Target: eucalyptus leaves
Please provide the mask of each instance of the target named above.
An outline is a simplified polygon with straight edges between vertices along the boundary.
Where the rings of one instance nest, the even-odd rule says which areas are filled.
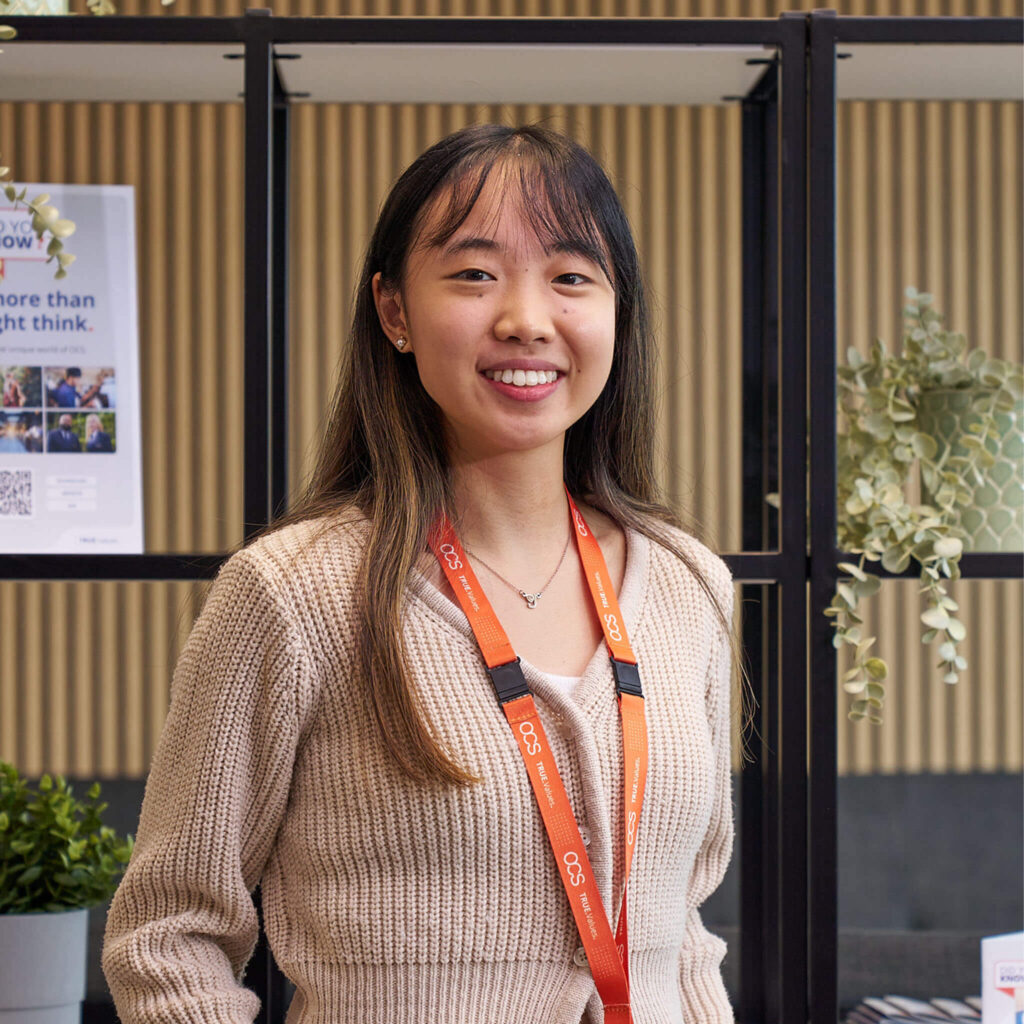
[[[73,221],[59,218],[59,210],[48,203],[49,195],[44,193],[28,201],[24,200],[28,189],[23,188],[19,194],[13,184],[4,184],[4,193],[7,199],[15,204],[15,208],[21,203],[27,206],[32,213],[31,227],[40,241],[47,232],[52,236],[47,248],[47,262],[57,259],[58,268],[54,276],[57,280],[67,276],[66,268],[75,260],[75,256],[63,251],[63,239],[68,237],[74,232],[76,227]],[[10,175],[10,168],[0,166],[0,180]]]
[[[12,764],[0,760],[0,914],[60,911],[102,904],[112,896],[135,845],[131,834],[121,841],[112,828],[101,826],[100,815],[108,804],[95,804],[101,786],[95,782],[86,793],[92,803],[87,806],[75,799],[65,780],[59,775],[56,782],[47,774],[40,780],[38,793],[31,790]]]
[[[880,579],[864,570],[865,561],[879,561],[886,570],[900,574],[914,558],[921,566],[921,591],[927,596],[922,643],[940,640],[939,661],[945,683],[956,683],[967,662],[956,648],[967,632],[954,613],[959,609],[944,587],[944,579],[957,579],[966,533],[959,525],[959,512],[972,498],[964,482],[977,479],[994,461],[984,442],[999,438],[994,416],[1013,410],[1024,392],[1022,366],[991,358],[978,348],[965,355],[965,336],[943,330],[940,316],[932,307],[932,296],[908,287],[902,353],[890,356],[881,338],[875,340],[868,359],[851,347],[847,366],[838,366],[839,420],[837,437],[838,545],[843,550],[862,555],[856,565],[845,561],[837,567],[848,575],[840,580],[826,615],[834,618],[834,647],[853,646],[853,665],[843,676],[843,688],[853,696],[848,717],[880,724],[888,666],[882,658],[868,654],[877,638],[862,636],[858,603],[879,591]],[[976,418],[959,442],[968,455],[954,455],[949,447],[941,451],[934,438],[920,429],[918,403],[923,392],[942,388],[969,389]],[[919,462],[922,481],[932,496],[932,504],[911,505],[903,494],[914,464]]]

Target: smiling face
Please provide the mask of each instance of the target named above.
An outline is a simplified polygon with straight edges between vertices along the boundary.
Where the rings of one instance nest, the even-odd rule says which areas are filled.
[[[451,236],[436,245],[429,242],[444,199],[430,207],[407,260],[400,287],[391,291],[381,286],[379,274],[374,280],[374,292],[384,332],[392,339],[405,338],[423,387],[443,412],[452,448],[468,459],[562,444],[566,430],[593,405],[605,385],[611,368],[615,334],[615,293],[595,254],[576,244],[542,238],[523,206],[523,196],[500,167],[493,170],[468,215]]]

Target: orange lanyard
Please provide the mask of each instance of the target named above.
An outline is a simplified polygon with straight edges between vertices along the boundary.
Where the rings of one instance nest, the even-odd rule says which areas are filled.
[[[475,634],[503,710],[519,745],[604,1011],[605,1024],[632,1024],[628,974],[627,901],[625,889],[614,939],[580,832],[519,660],[480,585],[451,524],[443,517],[432,530],[429,542]],[[574,537],[611,659],[619,704],[624,748],[624,880],[628,883],[645,789],[648,759],[646,721],[638,668],[601,550],[567,490]]]

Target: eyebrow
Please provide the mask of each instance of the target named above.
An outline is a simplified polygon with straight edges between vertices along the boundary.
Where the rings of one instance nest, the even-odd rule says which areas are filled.
[[[494,239],[476,236],[453,241],[443,248],[443,258],[449,258],[471,251],[500,252],[502,248]],[[603,268],[602,254],[592,246],[560,240],[549,246],[545,246],[545,253],[549,255],[554,254],[578,255]]]
[[[444,249],[442,255],[447,258],[469,251],[482,251],[495,252],[500,251],[500,247],[495,240],[482,237],[468,237],[449,243]]]
[[[548,253],[575,255],[585,258],[604,270],[603,254],[595,247],[584,242],[556,241],[552,246],[545,248]]]

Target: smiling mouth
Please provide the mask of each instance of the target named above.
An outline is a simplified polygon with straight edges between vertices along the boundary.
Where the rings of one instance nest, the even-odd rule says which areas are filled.
[[[495,369],[482,371],[484,375],[491,380],[520,387],[530,387],[552,383],[558,379],[558,371],[550,370]]]

